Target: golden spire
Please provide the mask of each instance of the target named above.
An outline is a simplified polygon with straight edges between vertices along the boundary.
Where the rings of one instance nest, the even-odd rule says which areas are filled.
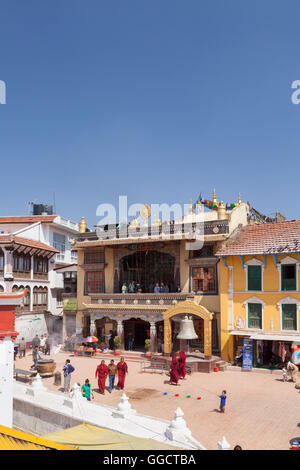
[[[85,220],[84,217],[82,217],[80,222],[79,225],[79,232],[81,233],[85,233],[86,231],[87,225]]]
[[[190,200],[190,204],[189,213],[193,213],[193,207],[192,200]]]
[[[242,203],[241,196],[240,192],[239,191],[238,200],[238,204],[241,204]]]
[[[216,191],[214,188],[212,201],[214,203],[217,203],[216,192]]]

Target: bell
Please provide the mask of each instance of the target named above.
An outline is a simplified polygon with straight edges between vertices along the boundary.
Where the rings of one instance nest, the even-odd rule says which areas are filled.
[[[180,330],[179,334],[177,336],[178,339],[186,339],[184,340],[194,339],[198,338],[198,337],[195,331],[193,322],[192,317],[185,316],[181,321]]]

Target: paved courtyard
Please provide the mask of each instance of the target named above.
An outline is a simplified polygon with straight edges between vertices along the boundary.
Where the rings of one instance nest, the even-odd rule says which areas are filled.
[[[288,449],[291,438],[300,436],[300,395],[293,382],[284,383],[279,374],[233,371],[219,372],[210,374],[198,373],[187,376],[187,380],[180,382],[180,386],[169,385],[167,374],[140,372],[140,363],[132,361],[125,356],[129,371],[125,384],[125,393],[129,396],[132,408],[143,414],[171,420],[177,407],[183,410],[185,419],[194,436],[208,449],[216,449],[218,441],[224,436],[232,446],[239,444],[244,450],[257,449]],[[104,396],[99,394],[95,377],[96,368],[102,358],[108,363],[109,359],[103,355],[97,358],[75,357],[71,354],[61,352],[53,356],[59,372],[62,368],[66,358],[69,358],[76,371],[72,374],[71,386],[77,380],[81,385],[86,378],[90,378],[96,402],[117,407],[122,391],[114,390],[110,395],[107,391]],[[219,396],[223,389],[227,390],[226,414],[219,414]],[[27,357],[16,360],[16,367],[28,370],[33,361],[29,352]],[[47,389],[61,393],[61,388],[54,385],[54,377],[42,379]],[[115,362],[120,359],[116,357]],[[178,393],[179,397],[174,396]]]

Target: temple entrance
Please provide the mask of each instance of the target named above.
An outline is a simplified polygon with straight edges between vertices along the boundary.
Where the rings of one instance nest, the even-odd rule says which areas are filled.
[[[109,346],[109,340],[112,331],[116,336],[117,334],[117,322],[107,317],[103,317],[105,318],[95,320],[95,324],[97,333],[96,335],[98,339],[100,345],[105,345]]]
[[[175,258],[169,254],[154,250],[146,249],[141,245],[138,250],[131,254],[123,257],[120,261],[120,283],[119,288],[121,292],[122,284],[126,282],[127,288],[132,281],[140,284],[141,290],[144,293],[153,293],[156,283],[163,284],[167,287],[166,291],[175,292],[175,281],[174,277],[175,273]]]
[[[125,350],[145,351],[145,340],[150,338],[150,323],[138,318],[132,318],[132,319],[124,321],[124,340]]]

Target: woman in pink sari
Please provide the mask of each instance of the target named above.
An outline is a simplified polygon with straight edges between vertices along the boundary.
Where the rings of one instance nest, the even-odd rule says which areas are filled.
[[[179,362],[179,376],[180,378],[185,379],[186,373],[186,366],[185,368],[186,360],[186,355],[184,351],[180,351],[179,353],[180,357]]]
[[[173,356],[172,361],[170,367],[170,384],[174,383],[177,385],[178,385],[179,375],[179,354],[177,353],[176,352]]]

